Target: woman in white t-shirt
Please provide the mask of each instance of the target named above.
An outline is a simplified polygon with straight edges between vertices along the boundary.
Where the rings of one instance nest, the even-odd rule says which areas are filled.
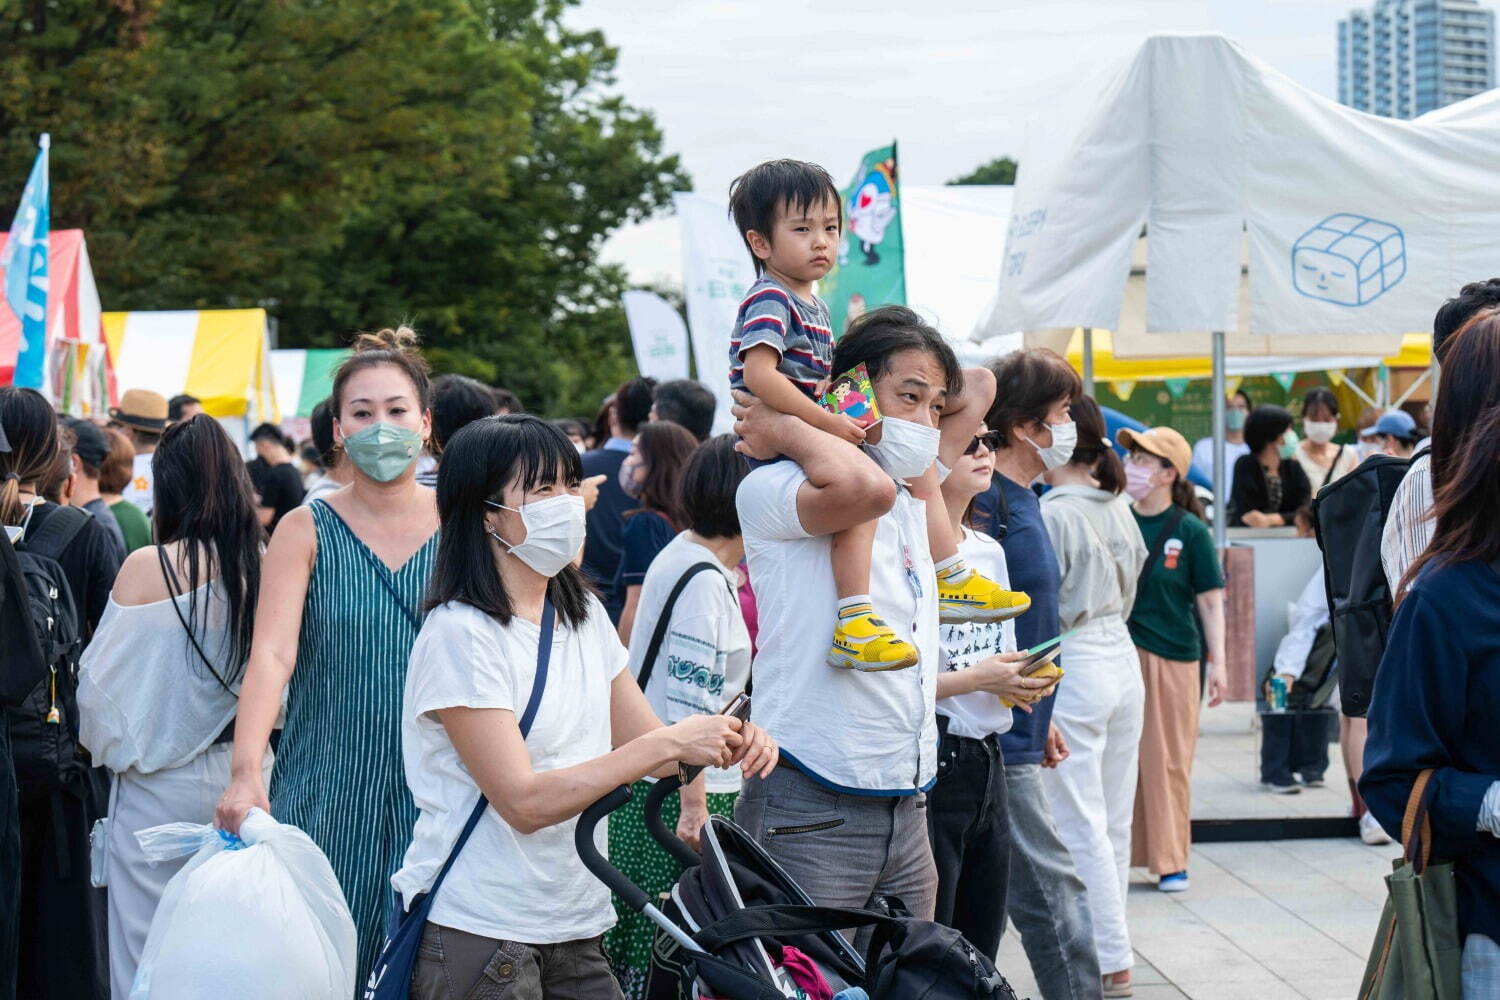
[[[652,562],[641,585],[629,647],[629,665],[656,716],[669,724],[696,714],[716,714],[749,684],[752,645],[738,600],[739,570],[745,551],[736,505],[736,491],[749,468],[735,448],[736,436],[727,434],[711,439],[695,449],[681,473],[682,516],[688,527],[663,548]],[[651,786],[648,778],[637,784],[633,800],[609,817],[610,861],[652,898],[670,889],[682,867],[650,837],[645,826],[643,804]],[[677,836],[696,847],[700,831],[710,814],[731,816],[740,785],[739,770],[710,768],[664,803],[663,820],[670,825],[675,818]],[[656,927],[649,919],[617,903],[618,922],[606,937],[605,947],[627,999],[643,998]]]
[[[995,954],[1004,927],[1011,846],[1004,763],[997,736],[1011,729],[1012,717],[1005,700],[1030,713],[1030,703],[1053,692],[1055,680],[1020,676],[1014,622],[942,624],[939,635],[945,664],[938,676],[936,709],[941,737],[936,783],[928,794],[928,825],[938,877],[936,920],[957,929],[984,954]],[[942,497],[966,564],[1004,588],[1010,587],[1005,552],[998,541],[963,524],[975,497],[990,488],[996,435],[981,430],[942,483]]]
[[[565,434],[534,416],[508,416],[475,421],[448,441],[439,474],[438,499],[442,535],[428,600],[430,611],[412,652],[403,700],[402,733],[406,777],[420,814],[402,867],[391,880],[406,906],[432,885],[482,791],[490,804],[431,903],[411,991],[420,1000],[472,995],[481,986],[518,998],[617,998],[621,995],[601,948],[601,935],[615,922],[607,889],[584,868],[572,844],[577,815],[620,784],[672,772],[678,762],[722,767],[738,763],[746,774],[769,774],[777,762],[778,748],[762,730],[723,716],[696,715],[664,727],[626,668],[628,655],[574,562],[584,540],[581,462]],[[517,722],[533,691],[544,606],[549,601],[557,615],[546,680],[530,732],[523,737]]]

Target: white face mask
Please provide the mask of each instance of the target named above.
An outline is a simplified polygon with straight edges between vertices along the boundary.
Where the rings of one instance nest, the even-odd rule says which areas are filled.
[[[937,459],[940,440],[939,429],[902,419],[886,416],[881,423],[881,436],[879,442],[865,445],[867,452],[893,479],[902,482],[922,475]]]
[[[1307,439],[1315,443],[1321,444],[1330,442],[1337,432],[1338,425],[1336,421],[1320,421],[1304,420],[1303,424]]]
[[[555,576],[575,558],[585,539],[586,524],[584,503],[582,497],[566,494],[513,508],[490,501],[484,501],[490,506],[519,513],[526,529],[526,539],[518,545],[512,545],[492,530],[488,532],[515,556],[542,576],[550,578]]]
[[[1052,444],[1046,448],[1039,446],[1027,436],[1026,439],[1038,453],[1046,469],[1051,470],[1064,466],[1070,461],[1077,442],[1077,425],[1071,420],[1064,423],[1048,425],[1052,435]]]

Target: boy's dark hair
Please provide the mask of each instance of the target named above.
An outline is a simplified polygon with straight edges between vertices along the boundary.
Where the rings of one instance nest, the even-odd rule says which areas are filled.
[[[735,448],[736,437],[731,433],[711,438],[696,449],[683,470],[679,485],[682,511],[688,526],[697,534],[706,538],[732,538],[742,534],[736,506],[736,490],[749,471],[749,466]]]
[[[500,387],[495,387],[489,390],[492,397],[493,408],[492,413],[497,414],[504,410],[509,414],[519,414],[524,412],[524,407],[518,396],[510,390]]]
[[[295,444],[277,425],[266,422],[254,427],[249,436],[250,441],[254,442],[264,439],[270,440],[281,446],[289,452],[295,453]]]
[[[912,349],[927,351],[938,362],[943,371],[947,391],[951,396],[961,393],[963,384],[962,369],[952,348],[933,327],[928,324],[913,310],[905,306],[892,305],[881,307],[864,314],[852,323],[836,344],[830,370],[841,374],[865,363],[872,385],[884,374],[891,356],[901,351]]]
[[[1433,325],[1432,350],[1434,356],[1441,363],[1445,356],[1450,337],[1480,311],[1500,306],[1500,276],[1486,280],[1468,283],[1461,288],[1458,295],[1446,301],[1435,314]]]
[[[202,405],[200,399],[187,394],[181,394],[170,398],[168,405],[168,423],[175,423],[182,420],[182,412],[186,405]]]
[[[717,402],[712,392],[699,382],[689,379],[678,379],[661,383],[655,388],[654,401],[657,419],[677,423],[690,431],[700,443],[707,440],[712,431]]]
[[[1262,405],[1255,408],[1248,417],[1244,430],[1245,443],[1249,446],[1251,456],[1255,455],[1284,434],[1293,425],[1293,419],[1290,413],[1282,407],[1273,405]]]
[[[1036,422],[1045,422],[1048,413],[1059,400],[1067,400],[1070,405],[1083,395],[1082,381],[1068,362],[1056,353],[1044,348],[1034,347],[1015,351],[992,360],[985,365],[996,375],[997,388],[994,401],[985,417],[986,426],[998,435],[1001,446],[1008,447],[1016,443],[1012,436],[1014,429]]]
[[[655,379],[649,377],[639,376],[623,383],[615,393],[614,402],[616,417],[621,430],[633,436],[648,421],[656,385]]]
[[[764,273],[765,266],[750,247],[748,232],[755,231],[770,240],[778,212],[785,206],[795,211],[805,211],[830,199],[837,205],[840,228],[843,222],[843,200],[831,177],[825,169],[813,163],[789,159],[780,159],[763,163],[747,171],[732,182],[729,193],[730,212],[751,255],[757,277]]]
[[[440,453],[445,443],[461,428],[472,422],[495,414],[495,398],[490,388],[474,379],[461,375],[449,374],[433,379],[431,404],[432,420],[432,444],[435,452]]]

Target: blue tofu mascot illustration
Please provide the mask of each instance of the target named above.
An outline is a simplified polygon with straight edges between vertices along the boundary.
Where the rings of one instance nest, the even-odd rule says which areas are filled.
[[[1400,282],[1406,272],[1405,240],[1402,230],[1395,225],[1356,214],[1341,213],[1329,216],[1299,237],[1292,247],[1292,268],[1295,289],[1302,295],[1344,306],[1355,307],[1366,305]]]

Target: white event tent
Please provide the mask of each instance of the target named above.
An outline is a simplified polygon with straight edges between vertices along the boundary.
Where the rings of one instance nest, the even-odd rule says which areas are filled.
[[[1427,330],[1437,306],[1464,283],[1496,272],[1495,234],[1500,228],[1500,100],[1490,93],[1411,122],[1364,115],[1305,89],[1220,35],[1153,36],[1099,88],[1077,87],[1028,130],[993,308],[975,337],[1078,327],[1211,337],[1215,381],[1216,483],[1224,482],[1223,416],[1226,340],[1243,353],[1379,355],[1394,352],[1403,333]],[[1132,255],[1143,230],[1149,233],[1148,262],[1135,318],[1125,316]],[[1183,354],[1181,336],[1163,338],[1163,353]],[[1214,530],[1224,544],[1224,518],[1218,518]]]

